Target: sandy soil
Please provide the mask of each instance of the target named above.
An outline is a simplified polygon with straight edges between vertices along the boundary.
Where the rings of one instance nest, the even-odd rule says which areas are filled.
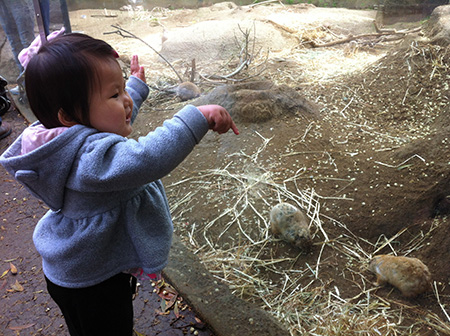
[[[107,41],[118,50],[125,67],[131,55],[137,53],[147,70],[148,80],[153,90],[135,124],[134,138],[151,131],[185,104],[167,91],[180,82],[174,72],[154,51],[139,40],[121,37],[111,25],[117,25],[143,39],[170,61],[183,80],[188,80],[192,73],[204,100],[215,87],[236,83],[231,80],[205,79],[210,74],[226,76],[239,66],[239,52],[244,45],[253,59],[233,80],[269,80],[276,86],[287,85],[318,109],[318,115],[286,109],[276,116],[270,116],[263,122],[248,122],[260,107],[248,111],[246,123],[241,116],[235,115],[241,134],[237,136],[208,134],[183,164],[164,179],[173,212],[176,232],[218,278],[229,283],[237,294],[271,311],[266,302],[272,302],[272,310],[276,310],[285,289],[292,293],[302,288],[335,296],[350,305],[367,295],[387,303],[392,311],[402,311],[400,321],[394,321],[417,335],[438,335],[443,329],[428,322],[432,316],[449,323],[441,305],[450,305],[448,203],[450,170],[449,129],[449,47],[429,44],[418,31],[394,41],[380,40],[380,36],[360,37],[353,42],[315,48],[311,46],[353,36],[377,33],[373,24],[376,12],[316,8],[304,5],[289,7],[278,5],[239,7],[229,2],[207,8],[170,11],[160,8],[150,12],[132,12],[84,10],[70,13],[73,30],[82,31]],[[374,277],[366,268],[371,256],[382,252],[419,257],[430,269],[436,289],[413,299],[406,299],[393,287],[374,288]],[[305,210],[311,220],[314,248],[306,254],[272,237],[268,229],[268,211],[281,200],[294,203]],[[308,331],[313,319],[304,318],[302,327],[292,326],[287,316],[277,316],[295,333]],[[300,305],[309,307],[309,303],[286,299],[281,306],[288,312]],[[418,22],[388,27],[396,30],[420,27]],[[16,214],[2,209],[4,221],[14,222]],[[354,326],[348,329],[349,334],[361,330]],[[194,57],[196,61],[194,72],[191,65]]]

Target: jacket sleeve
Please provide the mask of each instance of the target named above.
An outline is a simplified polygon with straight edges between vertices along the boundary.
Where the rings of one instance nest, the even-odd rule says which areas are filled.
[[[149,92],[149,88],[146,83],[134,76],[130,76],[130,77],[126,84],[126,90],[129,94],[133,101],[133,108],[131,122],[133,123],[136,118],[140,108],[142,104],[148,96]]]
[[[168,174],[184,160],[208,131],[208,123],[202,113],[194,105],[188,105],[174,115],[172,119],[167,120],[158,128],[137,140],[129,139],[114,134],[97,133],[87,141],[78,155],[78,159],[72,170],[68,185],[70,189],[85,192],[105,192],[135,188],[157,180]]]

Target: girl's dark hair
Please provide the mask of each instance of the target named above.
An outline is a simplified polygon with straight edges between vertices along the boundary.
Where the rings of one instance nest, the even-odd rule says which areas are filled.
[[[63,126],[58,118],[58,112],[62,109],[68,119],[84,125],[90,126],[89,115],[89,101],[92,91],[98,80],[96,66],[100,62],[113,60],[118,56],[110,45],[105,42],[80,33],[73,33],[57,37],[44,44],[30,61],[25,71],[25,85],[27,97],[32,110],[41,123],[47,128],[51,128]]]

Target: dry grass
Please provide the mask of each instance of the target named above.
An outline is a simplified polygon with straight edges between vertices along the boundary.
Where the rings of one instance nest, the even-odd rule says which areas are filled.
[[[275,182],[276,178],[271,171],[261,166],[258,158],[271,139],[261,137],[262,145],[252,156],[242,153],[234,155],[234,160],[222,169],[207,170],[170,186],[168,191],[188,183],[190,192],[173,205],[174,220],[179,223],[191,209],[196,206],[196,194],[208,192],[222,195],[209,198],[208,207],[223,209],[216,217],[200,227],[193,226],[185,230],[177,229],[188,245],[200,258],[209,271],[217,278],[229,285],[235,295],[259,304],[283,323],[293,335],[421,335],[423,328],[430,328],[438,334],[450,334],[450,319],[443,321],[434,313],[375,295],[376,288],[367,277],[366,266],[371,257],[388,246],[395,255],[407,255],[423,247],[429,240],[433,232],[441,223],[436,220],[429,231],[414,238],[400,249],[392,243],[404,233],[406,229],[389,238],[382,235],[374,245],[355,236],[344,224],[322,215],[320,211],[321,197],[312,190],[300,190],[295,176],[280,182]],[[300,255],[294,258],[275,256],[271,250],[276,242],[269,232],[268,213],[271,205],[279,201],[285,201],[300,207],[308,213],[316,247],[314,263],[298,266],[296,262]],[[330,252],[342,255],[345,270],[339,270],[343,276],[347,276],[348,286],[359,288],[359,293],[353,297],[344,297],[339,289],[322,270],[327,261],[322,258]],[[330,225],[338,225],[344,234],[334,238],[327,232]],[[439,305],[439,289],[436,283],[433,291]],[[203,236],[203,241],[199,242],[195,238]],[[262,200],[266,203],[263,207],[258,203]],[[411,314],[416,316],[411,323]],[[223,239],[228,236],[234,239]]]
[[[261,146],[251,154],[242,152],[230,156],[228,165],[220,169],[206,170],[166,187],[170,193],[176,194],[178,201],[171,206],[177,231],[184,239],[188,247],[199,256],[206,267],[216,278],[229,285],[235,295],[255,303],[275,316],[293,335],[423,335],[425,330],[431,335],[450,335],[450,318],[446,306],[441,300],[444,284],[433,283],[433,297],[444,318],[431,311],[379,296],[366,267],[372,256],[387,248],[395,255],[409,255],[419,250],[430,242],[434,230],[444,223],[436,219],[428,232],[423,232],[402,246],[392,243],[407,232],[402,230],[392,237],[380,236],[377,242],[372,243],[357,236],[347,228],[345,224],[321,213],[322,201],[334,198],[327,195],[320,195],[312,188],[305,189],[300,181],[307,170],[301,166],[293,175],[283,177],[276,173],[277,166],[268,166],[260,158],[271,140],[257,133],[261,140]],[[272,206],[279,202],[289,202],[304,210],[310,219],[310,227],[315,244],[314,258],[304,263],[300,262],[301,254],[294,256],[275,253],[278,241],[271,236],[269,229],[268,214]],[[341,49],[319,51],[298,49],[276,55],[272,54],[270,59],[293,59],[305,69],[301,77],[310,79],[306,84],[320,85],[353,71],[365,71],[366,67],[381,57],[367,54],[355,58],[344,55]],[[349,118],[346,109],[353,99],[344,108],[334,112],[342,117],[341,121],[348,129],[358,127],[378,141],[382,150],[389,150],[405,143],[405,138],[379,132],[368,124],[359,124]],[[189,227],[179,224],[186,221],[191,211],[198,211],[199,202],[205,208],[217,210],[217,215],[206,219],[204,223],[192,223]],[[295,84],[299,79],[294,70],[286,69],[270,78],[277,83]],[[332,272],[342,278],[340,289],[326,271],[331,255],[341,258],[340,267]],[[442,58],[433,58],[434,65],[431,77],[442,67]],[[303,141],[307,134],[315,125],[310,124],[303,135],[292,139],[292,143]],[[334,161],[329,153],[321,153],[332,167]],[[350,298],[342,294],[348,288],[352,288],[355,295]],[[341,234],[336,237],[332,235],[333,227],[339,227]],[[413,158],[423,160],[420,156],[414,156],[399,165],[405,164]],[[298,155],[294,151],[281,156]]]

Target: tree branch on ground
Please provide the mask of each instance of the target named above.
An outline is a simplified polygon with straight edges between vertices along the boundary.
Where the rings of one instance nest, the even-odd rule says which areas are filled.
[[[140,41],[146,45],[151,49],[160,57],[165,61],[174,72],[178,78],[181,84],[183,81],[183,79],[169,61],[154,48],[148,43],[139,37],[132,33],[124,29],[117,25],[110,25],[114,28],[118,30],[111,32],[106,32],[103,34],[118,34],[123,37],[126,38],[132,38],[136,39]]]
[[[398,31],[394,29],[381,29],[375,21],[373,22],[378,33],[374,33],[355,35],[351,35],[345,38],[329,42],[323,43],[317,43],[311,40],[309,43],[313,48],[326,47],[337,45],[360,39],[371,38],[375,38],[380,40],[378,41],[390,41],[397,40],[402,38],[408,34],[414,33],[420,31],[421,27],[416,28],[407,30],[400,30]],[[383,40],[379,39],[379,38],[385,36],[392,36]]]
[[[253,39],[249,38],[251,33],[250,29],[243,30],[240,25],[238,25],[239,29],[243,36],[243,40],[242,45],[235,36],[236,42],[240,46],[239,59],[239,63],[237,67],[230,73],[225,75],[219,75],[215,74],[211,75],[204,75],[200,74],[201,77],[207,81],[216,80],[241,81],[257,76],[265,70],[265,67],[255,75],[248,76],[242,79],[234,79],[233,77],[240,73],[244,69],[248,69],[255,57],[256,39],[256,29],[254,24],[253,27]],[[250,44],[252,44],[251,49],[251,53],[250,50]],[[261,51],[259,50],[256,54],[257,54]]]

